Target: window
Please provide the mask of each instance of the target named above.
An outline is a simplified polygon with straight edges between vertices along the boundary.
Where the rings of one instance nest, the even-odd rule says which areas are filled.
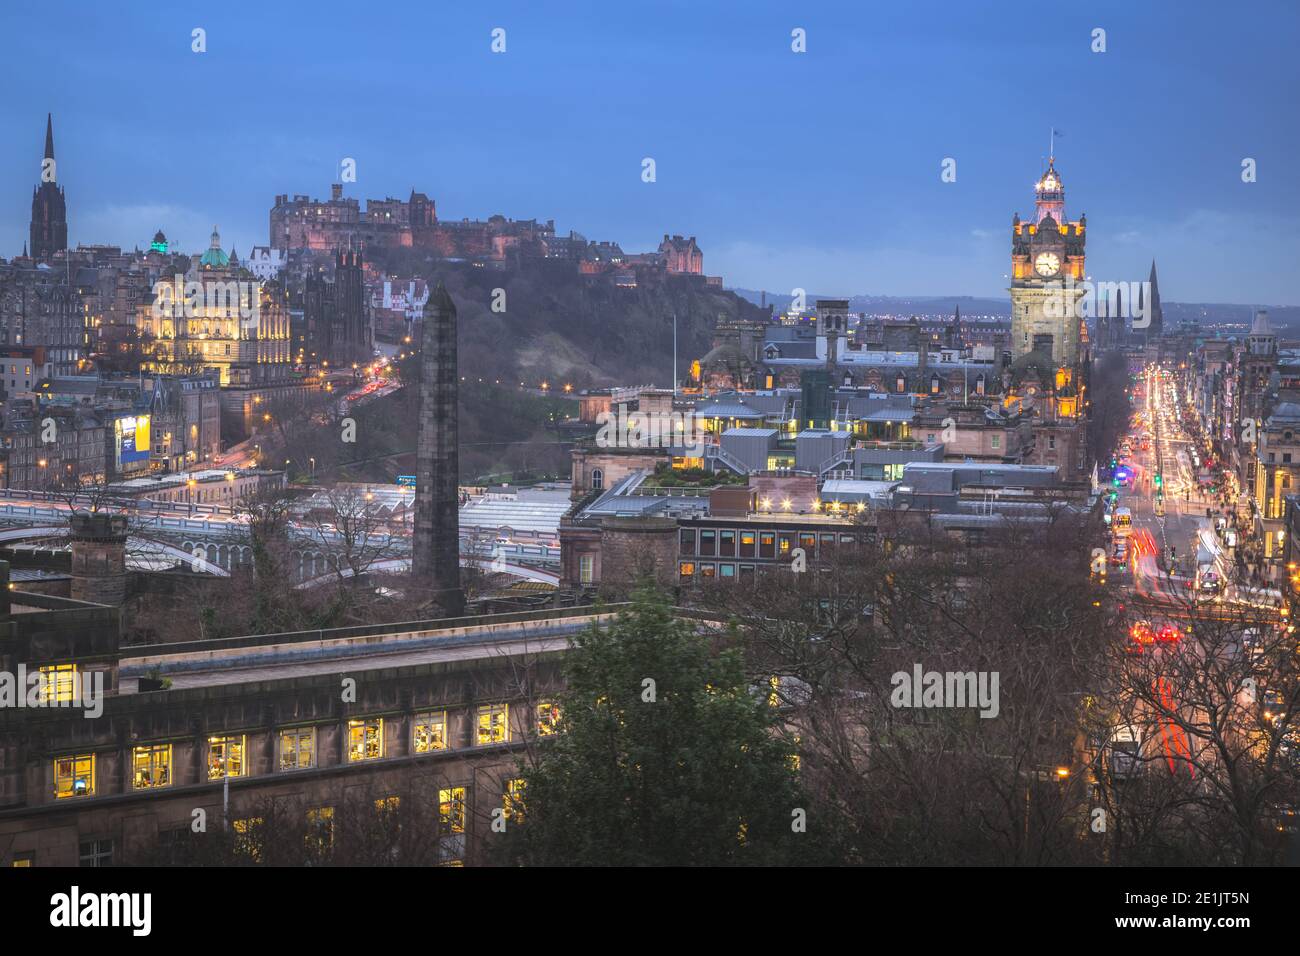
[[[457,833],[465,833],[465,787],[452,787],[439,789],[439,826],[444,832]]]
[[[591,473],[591,486],[593,490],[603,490],[603,470],[599,468],[594,468]]]
[[[81,841],[79,848],[79,863],[81,867],[108,867],[113,865],[114,841],[110,838],[100,838]]]
[[[765,531],[759,533],[759,557],[766,558],[775,558],[775,532]]]
[[[12,868],[31,868],[34,864],[35,855],[34,851],[27,851],[29,852],[15,853],[10,864]]]
[[[377,814],[381,817],[387,819],[395,818],[400,808],[400,797],[396,795],[389,795],[375,800],[375,809]]]
[[[719,532],[719,544],[718,555],[731,557],[736,555],[735,544],[735,531],[723,530]]]
[[[165,787],[171,784],[170,772],[172,753],[172,746],[168,744],[137,746],[133,752],[133,788],[140,789]]]
[[[693,576],[695,572],[695,566],[694,562],[679,562],[679,577],[681,581],[685,582],[690,580]]]
[[[679,553],[684,556],[690,556],[696,554],[696,533],[694,529],[682,528],[679,532]]]
[[[89,796],[94,794],[95,756],[91,754],[56,758],[54,762],[55,792],[56,799],[81,796]]]
[[[379,758],[383,756],[383,721],[380,717],[361,720],[349,720],[348,725],[348,762]]]
[[[315,766],[315,728],[294,728],[280,731],[280,770],[306,769]]]
[[[234,851],[236,855],[245,857],[253,862],[260,862],[262,854],[263,817],[252,817],[233,820],[232,829],[234,837]]]
[[[755,533],[752,531],[742,531],[740,535],[740,557],[753,557],[755,552]]]
[[[208,767],[208,779],[212,780],[246,775],[245,754],[245,735],[221,735],[209,738]]]
[[[793,533],[787,532],[781,532],[778,536],[780,557],[789,557],[795,538]]]
[[[446,714],[445,710],[416,715],[414,722],[413,739],[413,749],[415,753],[425,753],[447,749]]]
[[[47,665],[39,668],[41,679],[40,699],[42,703],[51,702],[70,702],[79,696],[78,679],[78,668],[76,664]]]
[[[307,832],[305,839],[308,850],[318,855],[325,855],[334,848],[334,806],[323,806],[307,809]]]
[[[551,700],[541,700],[537,705],[537,728],[539,736],[548,736],[557,733],[560,714],[558,704]]]
[[[699,540],[699,554],[703,556],[711,556],[715,555],[715,542],[716,532],[713,530],[701,530]]]
[[[731,563],[723,563],[718,566],[720,578],[735,578],[735,565]]]
[[[520,777],[508,780],[506,791],[503,795],[503,802],[504,816],[508,819],[513,818],[518,822],[522,822],[524,809],[523,799],[526,788],[526,781]]]
[[[1001,449],[1001,440],[1002,436],[999,434],[993,434],[991,437],[991,449]]]
[[[481,705],[477,709],[477,742],[479,746],[503,742],[508,739],[507,719],[508,715],[508,705],[504,704]]]
[[[594,581],[594,556],[591,554],[584,554],[579,556],[579,583],[583,585],[591,585]]]

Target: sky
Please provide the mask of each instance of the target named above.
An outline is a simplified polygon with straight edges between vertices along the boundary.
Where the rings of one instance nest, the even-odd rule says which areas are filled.
[[[199,252],[216,224],[227,249],[267,243],[268,213],[278,192],[327,198],[345,159],[355,159],[357,178],[344,192],[363,200],[423,191],[436,201],[439,218],[534,217],[637,252],[655,248],[665,232],[697,236],[707,271],[734,287],[829,294],[1006,296],[1012,215],[1029,216],[1053,127],[1068,214],[1088,214],[1088,272],[1097,281],[1143,280],[1155,258],[1164,301],[1300,305],[1300,56],[1300,3],[1203,0],[781,3],[655,0],[629,3],[445,2],[94,4],[47,2],[0,9],[0,36],[11,38],[0,66],[0,257],[21,252],[42,152],[46,111],[53,112],[59,180],[68,193],[70,242],[145,247],[158,227],[180,248]],[[956,181],[941,181],[944,159],[956,160]],[[192,51],[194,29],[206,30],[206,52]],[[805,30],[806,53],[792,51],[794,29]],[[1255,162],[1256,182],[1241,181],[1245,159]],[[644,159],[654,159],[655,182],[643,182]],[[497,28],[504,30],[505,53],[491,50]],[[1105,51],[1095,52],[1094,30],[1104,29]]]

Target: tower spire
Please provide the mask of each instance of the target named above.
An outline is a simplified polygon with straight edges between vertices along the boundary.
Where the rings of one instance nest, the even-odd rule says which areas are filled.
[[[45,142],[44,159],[54,159],[54,148],[52,126],[52,114],[47,112],[47,128],[45,138]]]

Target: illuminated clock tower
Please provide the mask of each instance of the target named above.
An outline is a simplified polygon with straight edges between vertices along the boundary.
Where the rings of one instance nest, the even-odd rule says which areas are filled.
[[[1086,278],[1084,254],[1086,215],[1073,222],[1066,220],[1063,183],[1054,166],[1054,159],[1049,157],[1049,166],[1035,186],[1036,205],[1034,221],[1022,221],[1017,213],[1013,221],[1011,303],[1012,307],[1011,348],[1013,359],[1034,351],[1049,356],[1057,365],[1072,366],[1079,360],[1082,322],[1079,305],[1085,291],[1078,284]]]

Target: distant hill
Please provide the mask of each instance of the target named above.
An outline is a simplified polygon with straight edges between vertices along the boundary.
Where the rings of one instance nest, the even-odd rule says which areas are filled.
[[[905,297],[859,295],[848,296],[850,311],[883,314],[912,315],[951,315],[959,305],[963,315],[1010,317],[1010,300],[967,296],[917,296]],[[792,301],[792,295],[767,292],[766,301],[774,306],[776,312],[784,311]],[[761,301],[764,293],[746,289],[733,289],[736,294],[755,304]],[[814,307],[817,299],[845,298],[841,296],[810,293],[806,295],[808,309]]]
[[[877,314],[917,315],[951,315],[959,305],[963,315],[1010,317],[1010,300],[967,296],[915,296],[907,297],[860,295],[849,296],[850,311]],[[1189,321],[1202,326],[1228,323],[1250,324],[1257,308],[1268,309],[1271,323],[1277,331],[1300,332],[1300,306],[1250,305],[1223,303],[1188,303],[1161,301],[1166,327]],[[788,307],[792,299],[791,295],[768,292],[765,299],[779,313]],[[733,289],[738,295],[754,303],[762,302],[764,293],[747,289]],[[811,310],[818,298],[844,298],[833,295],[807,293],[807,305]]]

